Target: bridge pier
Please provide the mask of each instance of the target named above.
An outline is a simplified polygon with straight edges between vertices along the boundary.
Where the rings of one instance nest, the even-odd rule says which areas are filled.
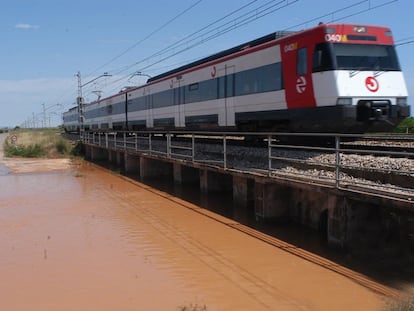
[[[140,157],[139,160],[139,166],[140,176],[142,180],[161,177],[172,176],[173,174],[172,164],[168,162],[155,159],[146,158],[144,157]]]
[[[254,180],[250,178],[242,177],[234,175],[232,180],[233,200],[237,207],[245,207],[247,206],[254,201]]]
[[[117,158],[116,156],[117,152],[113,150],[110,150],[109,148],[108,153],[108,162],[111,164],[117,165]]]
[[[140,157],[135,155],[130,155],[132,154],[125,153],[124,156],[124,167],[125,173],[129,174],[138,175],[139,177],[140,173]]]
[[[187,166],[180,163],[173,163],[173,172],[174,182],[177,184],[200,183],[199,175],[199,171],[198,169]]]
[[[291,192],[289,188],[278,184],[272,183],[265,183],[256,181],[255,186],[255,214],[257,219],[266,220],[279,220],[287,218],[289,214],[289,206],[291,198]]]
[[[205,193],[216,192],[223,192],[232,190],[232,179],[231,175],[218,173],[218,172],[211,171],[204,169],[199,169],[200,183],[200,191]]]
[[[105,149],[98,147],[91,146],[87,146],[85,149],[86,155],[87,158],[93,161],[107,161],[108,159],[108,151]]]

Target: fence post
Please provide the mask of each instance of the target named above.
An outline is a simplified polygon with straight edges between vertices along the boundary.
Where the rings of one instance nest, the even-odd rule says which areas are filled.
[[[169,133],[167,133],[167,157],[170,158],[171,158],[171,134]]]
[[[196,161],[195,160],[195,137],[193,132],[192,134],[192,162]]]
[[[225,170],[227,167],[227,143],[226,134],[224,134],[223,137],[223,152],[224,160],[223,158],[224,164],[223,162],[224,168]]]
[[[335,136],[335,186],[338,190],[340,182],[340,138],[339,136]]]
[[[272,166],[272,158],[271,160],[272,155],[271,150],[272,147],[271,138],[272,140],[271,135],[268,135],[268,176],[272,175],[271,174]]]

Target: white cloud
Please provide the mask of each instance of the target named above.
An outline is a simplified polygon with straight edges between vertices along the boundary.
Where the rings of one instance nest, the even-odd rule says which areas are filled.
[[[25,23],[19,23],[15,25],[15,28],[20,29],[37,29],[41,27],[37,25],[35,25]]]

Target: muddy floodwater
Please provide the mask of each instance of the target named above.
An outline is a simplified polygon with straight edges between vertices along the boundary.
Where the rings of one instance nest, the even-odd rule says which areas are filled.
[[[386,298],[337,273],[298,257],[225,225],[229,220],[211,213],[198,213],[199,207],[137,182],[132,181],[88,163],[70,163],[45,170],[29,170],[26,162],[24,172],[12,171],[4,166],[6,160],[0,167],[0,310],[15,311],[63,311],[184,310],[381,310]]]

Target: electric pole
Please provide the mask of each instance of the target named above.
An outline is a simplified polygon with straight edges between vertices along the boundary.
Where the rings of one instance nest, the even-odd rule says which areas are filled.
[[[46,114],[45,103],[42,104],[43,108],[43,115],[42,128],[46,128],[47,126],[47,121]]]
[[[79,126],[80,140],[83,141],[84,137],[84,103],[82,95],[82,91],[81,74],[79,70],[76,76],[77,76],[78,80],[78,96],[76,100],[77,106],[78,106]]]

